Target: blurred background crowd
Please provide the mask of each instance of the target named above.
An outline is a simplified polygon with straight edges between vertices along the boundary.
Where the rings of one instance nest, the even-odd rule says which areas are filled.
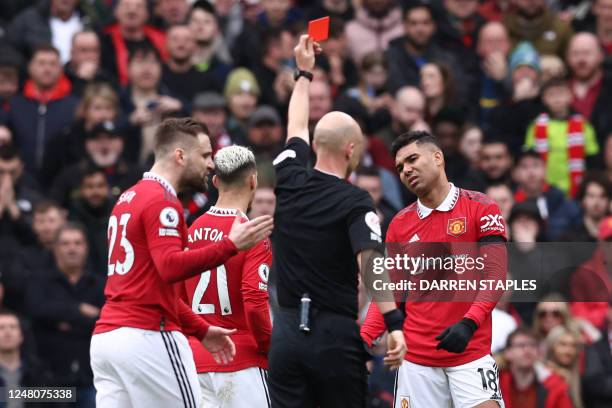
[[[331,16],[330,33],[317,62],[310,94],[310,121],[313,125],[329,110],[342,110],[357,119],[367,137],[367,149],[360,168],[349,180],[372,194],[384,228],[396,212],[416,199],[400,184],[389,147],[398,134],[424,128],[438,137],[444,151],[449,179],[459,187],[481,191],[499,203],[521,263],[510,272],[525,277],[541,258],[539,242],[590,243],[586,251],[577,251],[579,270],[565,274],[542,302],[502,301],[495,311],[493,349],[500,359],[502,392],[524,407],[612,407],[612,260],[607,242],[612,240],[612,31],[612,0],[197,0],[1,0],[0,13],[0,305],[0,386],[49,384],[77,386],[80,407],[93,406],[94,391],[89,363],[89,337],[102,305],[107,253],[107,219],[117,196],[139,179],[152,161],[153,136],[160,121],[169,116],[192,116],[208,125],[214,150],[233,144],[247,145],[257,155],[260,183],[249,215],[273,214],[275,206],[273,160],[284,140],[287,107],[293,84],[293,48],[310,19]],[[375,356],[371,381],[371,407],[392,406],[393,375],[380,369]],[[209,208],[216,196],[214,189],[205,194],[186,190],[180,196],[189,223]],[[594,291],[604,294],[595,302],[585,302]]]

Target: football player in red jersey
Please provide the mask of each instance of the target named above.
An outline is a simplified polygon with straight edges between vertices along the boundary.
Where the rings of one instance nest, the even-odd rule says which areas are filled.
[[[499,292],[490,290],[489,293],[472,293],[473,298],[462,302],[440,301],[411,301],[411,295],[406,298],[405,307],[406,317],[403,328],[408,351],[396,377],[395,406],[442,407],[448,406],[485,408],[505,406],[500,392],[498,371],[491,354],[491,314]],[[391,222],[386,237],[388,248],[400,243],[456,243],[455,247],[468,247],[459,243],[476,243],[478,254],[487,259],[483,270],[491,280],[498,282],[505,278],[506,258],[505,246],[506,236],[505,224],[498,206],[482,193],[461,189],[448,182],[444,168],[444,157],[436,138],[424,131],[415,131],[399,136],[391,149],[402,183],[418,196],[418,200],[397,214]],[[369,345],[385,331],[384,320],[373,303],[361,328],[362,339]]]
[[[249,407],[269,407],[267,384],[267,356],[271,334],[271,326],[267,286],[272,257],[270,241],[266,239],[249,250],[235,255],[218,267],[203,272],[200,276],[191,278],[184,282],[188,303],[194,312],[209,324],[237,329],[232,338],[236,346],[236,358],[231,363],[223,365],[217,363],[199,341],[190,336],[189,341],[193,351],[203,398],[202,402],[205,407],[243,408],[247,400]],[[247,220],[246,213],[257,187],[257,174],[255,157],[249,149],[239,146],[229,146],[218,151],[214,158],[216,173],[212,181],[219,191],[219,198],[213,207],[194,222],[189,230],[189,248],[194,249],[208,246],[222,239],[229,232],[235,217]]]
[[[108,276],[105,291],[106,300],[95,328],[91,344],[91,361],[97,393],[96,402],[97,407],[199,407],[201,398],[193,356],[184,333],[201,340],[220,362],[230,362],[235,352],[235,347],[229,336],[235,331],[209,325],[197,316],[181,298],[182,288],[179,282],[222,264],[240,251],[248,249],[269,235],[272,229],[272,217],[263,217],[244,223],[237,219],[228,234],[218,242],[203,248],[187,251],[187,229],[181,204],[176,195],[177,190],[188,187],[203,191],[206,187],[206,176],[213,168],[211,144],[204,126],[189,118],[165,120],[159,127],[155,136],[155,162],[150,172],[145,173],[143,179],[121,195],[110,216],[108,228],[109,245]]]

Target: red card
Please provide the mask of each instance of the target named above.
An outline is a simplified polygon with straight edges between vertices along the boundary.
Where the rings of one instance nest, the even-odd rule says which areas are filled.
[[[310,38],[317,42],[323,41],[327,39],[329,34],[329,25],[330,17],[324,17],[322,18],[310,21],[308,25],[308,34]]]

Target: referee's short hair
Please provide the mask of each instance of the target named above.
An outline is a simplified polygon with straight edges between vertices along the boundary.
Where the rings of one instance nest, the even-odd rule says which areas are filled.
[[[235,184],[243,180],[245,176],[257,170],[255,157],[252,151],[244,146],[232,145],[221,149],[217,152],[214,158],[214,162],[217,176],[222,184],[229,185]]]
[[[393,142],[391,147],[392,157],[396,158],[395,157],[400,149],[411,144],[415,143],[418,145],[425,144],[429,144],[434,145],[437,149],[441,150],[440,144],[437,139],[430,132],[426,131],[418,130],[420,131],[412,131],[405,133],[401,135]]]

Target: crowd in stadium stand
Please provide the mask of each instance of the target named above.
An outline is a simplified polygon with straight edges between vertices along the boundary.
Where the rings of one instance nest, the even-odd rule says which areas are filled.
[[[310,91],[310,121],[313,125],[327,112],[340,109],[357,120],[367,138],[367,151],[351,181],[371,194],[385,230],[394,214],[416,199],[399,181],[389,146],[398,135],[413,130],[430,130],[438,139],[444,152],[449,180],[459,187],[484,192],[500,205],[520,262],[510,273],[525,276],[538,267],[538,243],[591,243],[586,250],[573,253],[581,267],[562,276],[540,302],[520,302],[510,296],[494,310],[493,349],[501,365],[500,383],[507,407],[612,407],[612,170],[612,0],[156,0],[3,0],[0,4],[0,358],[0,386],[62,385],[76,387],[80,407],[92,407],[95,394],[89,362],[89,345],[92,329],[104,300],[103,290],[107,269],[107,219],[118,195],[140,179],[151,164],[155,129],[164,118],[191,115],[208,126],[214,151],[234,143],[250,147],[257,157],[260,181],[250,215],[274,213],[274,172],[271,163],[283,145],[288,102],[294,83],[293,47],[311,19],[331,16],[329,39],[323,42]],[[371,364],[370,390],[372,407],[390,407],[393,399],[393,374],[383,369],[378,355]],[[214,188],[208,192],[182,191],[180,196],[189,224],[216,200]],[[593,301],[589,296],[598,291],[603,294]],[[367,311],[367,298],[359,305]]]

